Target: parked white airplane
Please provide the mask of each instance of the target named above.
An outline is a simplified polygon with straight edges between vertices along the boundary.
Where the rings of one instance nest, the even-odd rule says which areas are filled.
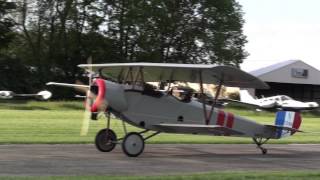
[[[41,91],[36,94],[17,94],[11,91],[0,91],[0,99],[11,99],[15,97],[34,97],[41,100],[47,100],[51,98],[52,94],[51,92],[47,91]]]
[[[295,100],[288,96],[284,95],[280,95],[256,99],[251,96],[247,90],[240,90],[240,103],[257,106],[257,108],[266,109],[273,109],[278,108],[288,110],[311,110],[319,107],[319,104],[316,102],[303,102]]]

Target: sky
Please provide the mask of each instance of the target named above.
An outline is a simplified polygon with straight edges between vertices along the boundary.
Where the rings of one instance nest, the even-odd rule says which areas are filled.
[[[245,47],[246,51],[250,54],[244,61],[241,67],[244,70],[249,71],[279,62],[287,60],[301,60],[311,65],[320,70],[320,0],[236,0],[242,5],[242,9],[244,13],[244,17],[245,23],[243,29],[244,33],[247,37],[248,42]]]

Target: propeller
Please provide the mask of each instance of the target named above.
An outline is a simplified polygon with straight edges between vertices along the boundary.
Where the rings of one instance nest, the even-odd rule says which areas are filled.
[[[97,119],[97,115],[100,114],[98,113],[105,110],[107,106],[107,104],[104,99],[97,99],[97,95],[102,92],[99,92],[96,84],[93,84],[95,80],[94,78],[95,74],[93,71],[91,65],[86,71],[88,72],[89,82],[89,88],[86,92],[85,107],[85,111],[80,132],[80,135],[83,136],[87,135],[89,129],[90,123],[90,119],[95,120]],[[95,104],[100,104],[95,108],[99,108],[97,110],[93,110],[93,100],[99,101]],[[90,56],[87,60],[87,64],[92,64],[92,57]],[[105,83],[101,81],[96,83]]]
[[[97,119],[97,116],[99,112],[104,111],[106,110],[107,104],[106,100],[104,99],[105,91],[105,81],[102,79],[94,79],[96,75],[93,70],[91,66],[86,70],[89,80],[88,84],[85,84],[78,80],[77,79],[76,84],[61,83],[51,82],[47,83],[47,85],[51,85],[68,87],[72,87],[76,89],[76,90],[85,94],[85,96],[78,96],[85,98],[85,110],[80,131],[80,135],[83,136],[87,135],[89,128],[90,123],[90,119],[95,120]],[[87,64],[92,64],[92,59],[90,56],[87,60]]]
[[[92,102],[93,95],[94,97],[93,93],[91,93],[92,82],[93,76],[92,69],[91,67],[88,71],[87,69],[89,81],[89,88],[90,89],[86,90],[85,106],[85,111],[84,116],[82,122],[80,133],[81,136],[83,136],[87,135],[89,128],[90,118],[91,114],[90,110]],[[87,64],[92,64],[92,57],[90,56],[87,60]],[[79,81],[75,82],[78,83],[82,83]]]

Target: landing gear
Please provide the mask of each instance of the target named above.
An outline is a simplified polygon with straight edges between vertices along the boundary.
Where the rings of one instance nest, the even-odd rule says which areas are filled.
[[[107,129],[103,129],[98,132],[95,139],[95,144],[97,149],[102,152],[108,152],[112,151],[115,147],[117,142],[117,137],[114,131],[110,129],[106,128]]]
[[[113,150],[115,148],[116,144],[121,143],[122,145],[122,149],[125,154],[130,157],[136,157],[140,155],[143,152],[146,140],[160,133],[161,132],[155,132],[151,134],[144,137],[142,135],[150,131],[149,130],[145,130],[140,132],[133,132],[127,133],[127,129],[125,124],[123,120],[123,129],[125,134],[126,135],[122,138],[117,139],[117,135],[114,131],[110,129],[110,113],[106,113],[107,121],[107,128],[100,130],[97,134],[95,140],[95,144],[98,150],[102,152],[109,152]]]
[[[262,145],[266,143],[269,139],[270,138],[262,138],[258,137],[260,138],[254,137],[253,138],[254,143],[257,145],[257,149],[258,147],[261,151],[263,155],[267,154],[267,149],[262,147]]]
[[[122,149],[125,154],[130,157],[136,157],[142,153],[143,152],[145,143],[143,138],[140,134],[135,132],[130,132],[132,133],[129,133],[125,136],[123,141],[122,144]]]

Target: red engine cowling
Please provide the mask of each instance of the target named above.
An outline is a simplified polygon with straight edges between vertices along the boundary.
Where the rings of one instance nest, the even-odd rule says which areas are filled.
[[[93,84],[95,86],[97,86],[97,95],[91,107],[91,111],[92,113],[96,113],[100,110],[101,106],[105,106],[106,105],[106,101],[105,97],[106,93],[106,85],[104,80],[102,79],[96,79]]]
[[[105,112],[107,107],[108,106],[114,110],[118,112],[121,112],[127,110],[127,102],[125,96],[124,87],[120,84],[98,78],[94,81],[92,86],[90,88],[91,93],[95,94],[95,97],[92,105],[91,106],[92,119],[96,119],[97,114],[102,111]]]

